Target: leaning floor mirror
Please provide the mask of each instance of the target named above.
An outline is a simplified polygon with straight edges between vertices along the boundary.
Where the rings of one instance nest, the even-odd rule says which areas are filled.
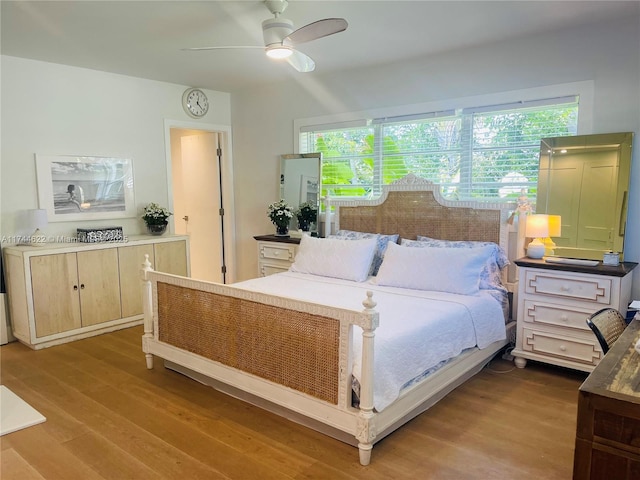
[[[561,137],[543,139],[541,143],[540,166],[536,206],[536,212],[561,216],[561,235],[555,239],[555,256],[601,260],[605,251],[619,252],[622,260],[624,246],[633,134],[629,132]]]
[[[301,215],[294,216],[291,222],[290,228],[296,230],[303,230],[308,231],[313,235],[318,235],[318,220],[321,164],[322,153],[308,153],[306,154],[289,154],[281,155],[280,176],[280,198],[285,200],[296,212],[302,211]]]

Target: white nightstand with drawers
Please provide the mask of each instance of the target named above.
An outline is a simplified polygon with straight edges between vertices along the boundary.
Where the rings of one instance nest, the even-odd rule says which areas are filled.
[[[257,241],[258,251],[258,274],[262,277],[288,270],[291,265],[294,261],[298,246],[301,238],[280,237],[273,235],[254,236]]]
[[[638,263],[626,262],[614,267],[601,265],[592,267],[561,264],[550,264],[542,260],[524,258],[514,261],[519,268],[516,345],[512,353],[517,367],[524,368],[528,359],[591,372],[604,355],[593,333],[586,324],[586,317],[605,307],[615,308],[625,316],[630,299],[632,278],[631,273]]]

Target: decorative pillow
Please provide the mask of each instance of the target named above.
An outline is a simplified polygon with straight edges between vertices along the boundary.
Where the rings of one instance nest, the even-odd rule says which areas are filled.
[[[290,267],[290,271],[305,273],[360,282],[365,281],[368,277],[377,243],[375,239],[350,240],[312,237],[303,234],[294,262]]]
[[[384,257],[384,254],[387,248],[388,242],[396,243],[399,236],[398,234],[388,235],[361,232],[346,230],[338,230],[335,235],[332,235],[328,238],[343,238],[351,240],[361,239],[376,238],[377,240],[377,248],[374,257],[370,274],[376,276]]]
[[[479,292],[480,273],[487,260],[492,254],[492,248],[488,246],[464,249],[454,248],[434,248],[430,247],[414,248],[393,244],[389,244],[382,264],[376,279],[378,285],[424,290],[440,291],[468,295]]]
[[[504,249],[495,243],[491,242],[471,241],[459,241],[443,240],[422,236],[418,236],[416,241],[402,239],[402,245],[413,247],[464,248],[474,248],[486,246],[491,246],[493,250],[492,254],[488,260],[485,267],[481,273],[480,284],[480,289],[494,289],[506,292],[506,288],[502,285],[501,270],[510,263]]]

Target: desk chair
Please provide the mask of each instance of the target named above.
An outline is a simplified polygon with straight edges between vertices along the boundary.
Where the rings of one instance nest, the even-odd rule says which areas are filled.
[[[604,308],[589,316],[586,321],[587,325],[591,328],[599,342],[604,354],[606,354],[613,344],[620,336],[626,327],[626,323],[622,314],[615,309],[611,308]]]

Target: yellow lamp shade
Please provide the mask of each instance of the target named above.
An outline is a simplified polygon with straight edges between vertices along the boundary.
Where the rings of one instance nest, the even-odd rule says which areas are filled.
[[[548,215],[548,237],[561,237],[561,215]]]

